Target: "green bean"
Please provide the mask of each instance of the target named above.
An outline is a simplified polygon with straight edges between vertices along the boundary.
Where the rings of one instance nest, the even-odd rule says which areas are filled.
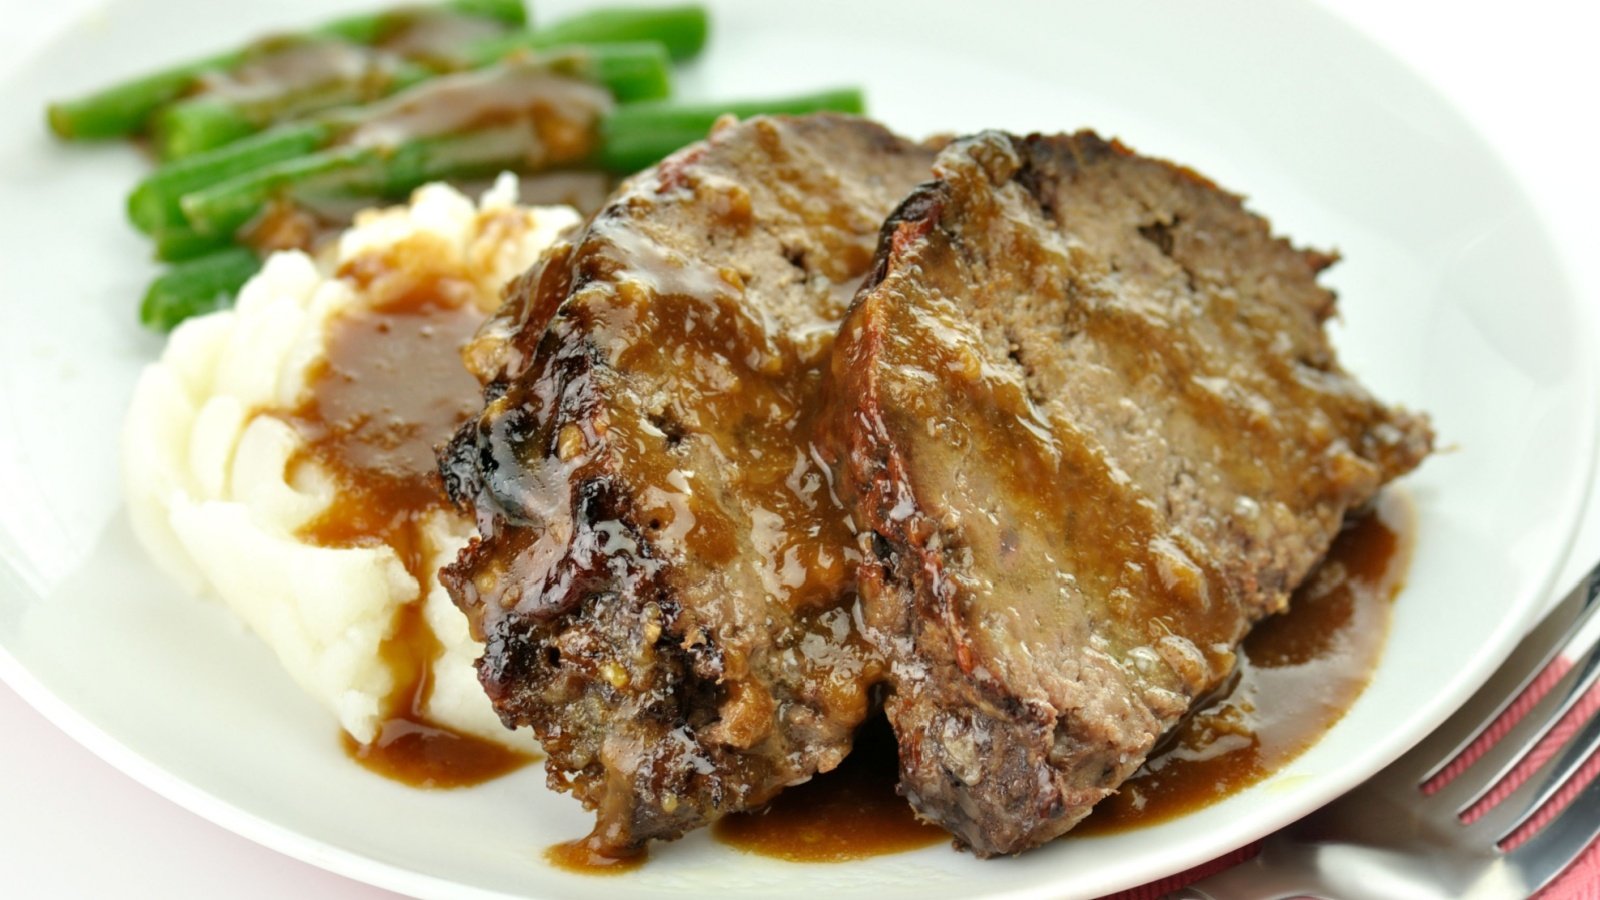
[[[230,246],[235,242],[231,234],[204,234],[186,225],[162,228],[152,235],[156,247],[155,258],[165,262],[181,262],[196,258]]]
[[[699,4],[666,7],[622,7],[597,9],[562,20],[546,27],[489,40],[475,48],[474,53],[480,63],[492,62],[515,50],[541,50],[573,44],[602,44],[651,41],[662,43],[675,63],[687,60],[699,54],[706,43],[709,27],[707,11]]]
[[[326,123],[309,122],[287,125],[256,135],[209,153],[164,165],[141,181],[128,198],[128,216],[142,232],[153,234],[161,230],[188,226],[179,202],[183,195],[270,164],[307,155],[326,145],[333,137],[335,129]]]
[[[152,116],[162,107],[191,93],[206,73],[230,71],[251,57],[253,51],[248,47],[209,56],[126,81],[82,97],[50,104],[47,109],[48,126],[61,138],[73,140],[104,139],[129,136],[145,130]],[[390,10],[344,18],[309,31],[307,37],[335,37],[358,43],[372,43],[387,35],[397,15],[411,15],[409,10]],[[491,17],[520,27],[526,22],[520,0],[453,0],[440,8],[461,13]]]
[[[618,106],[600,119],[597,148],[588,159],[553,159],[532,154],[525,128],[514,122],[464,133],[411,137],[393,146],[338,147],[269,165],[184,196],[180,205],[191,224],[202,234],[229,234],[256,215],[274,197],[302,187],[333,187],[361,194],[394,198],[430,180],[474,177],[506,170],[526,172],[541,167],[592,163],[620,173],[632,172],[705,135],[720,114],[748,116],[766,113],[803,113],[824,110],[858,113],[863,109],[861,93],[853,88],[793,97],[692,105],[650,103]]]
[[[541,56],[551,60],[554,68],[564,70],[581,79],[604,87],[611,92],[617,102],[623,104],[668,98],[672,92],[669,52],[661,43],[653,41],[634,41],[562,48],[552,48]]]
[[[602,168],[619,173],[630,173],[651,165],[683,146],[706,136],[714,122],[722,115],[731,114],[741,118],[763,114],[801,114],[824,111],[858,114],[864,111],[864,99],[859,89],[847,88],[785,98],[744,101],[718,102],[690,105],[673,102],[641,103],[618,107],[603,119],[595,162]]]
[[[128,199],[128,216],[141,231],[152,234],[188,225],[180,203],[181,197],[265,166],[313,153],[334,144],[340,135],[383,115],[387,109],[411,102],[424,95],[407,92],[392,99],[389,106],[377,105],[346,111],[335,111],[308,121],[282,125],[200,155],[167,163],[140,182]],[[619,100],[662,98],[671,92],[667,52],[657,43],[630,43],[568,48],[542,56],[508,62],[508,66],[542,68],[572,75],[608,88]],[[482,74],[463,74],[417,86],[414,91],[445,90],[465,78],[483,78]]]
[[[143,299],[140,310],[140,321],[150,328],[166,332],[185,319],[226,307],[243,284],[260,269],[261,259],[252,251],[239,247],[231,247],[173,266],[151,283]]]
[[[303,118],[326,109],[342,106],[367,103],[435,76],[436,71],[414,63],[402,62],[378,77],[365,77],[328,85],[314,92],[282,93],[249,100],[206,93],[164,105],[151,117],[150,130],[157,155],[164,161],[179,161],[248,137],[277,123]]]
[[[359,14],[325,23],[314,30],[315,34],[340,38],[357,44],[372,44],[381,40],[392,30],[394,22],[400,17],[414,14],[419,7],[402,6],[374,13]],[[522,0],[448,0],[437,7],[448,12],[496,20],[521,29],[527,25],[527,14]]]
[[[237,64],[243,54],[238,51],[196,61],[119,84],[80,98],[50,104],[47,108],[48,123],[55,134],[68,140],[95,140],[129,136],[142,130],[151,115],[164,104],[174,101],[188,91],[202,73],[214,70],[225,69]]]
[[[448,66],[402,63],[380,77],[355,79],[305,95],[274,94],[263,98],[242,99],[205,93],[166,104],[153,117],[151,130],[161,159],[177,160],[217,147],[280,122],[340,106],[371,102],[447,72]],[[556,52],[573,45],[593,45],[597,51],[607,45],[659,40],[673,59],[686,59],[698,53],[706,40],[707,14],[700,6],[625,8],[597,9],[532,32],[520,32],[487,39],[464,50],[458,68],[477,68],[498,62],[512,54]],[[619,81],[630,90],[617,92],[618,102],[667,97],[669,89],[664,66],[657,81]]]
[[[320,181],[325,176],[347,178],[360,173],[361,168],[381,165],[383,154],[378,148],[342,146],[274,163],[181,197],[180,203],[185,216],[196,231],[203,235],[231,236],[260,212],[273,197],[293,187]]]

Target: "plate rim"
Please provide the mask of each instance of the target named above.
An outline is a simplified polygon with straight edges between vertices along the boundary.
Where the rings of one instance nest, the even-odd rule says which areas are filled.
[[[449,880],[365,855],[278,824],[199,787],[119,740],[53,692],[4,643],[0,643],[0,679],[44,718],[109,765],[173,803],[229,831],[286,856],[351,879],[400,893],[457,898],[510,898],[528,896]],[[1600,498],[1600,403],[1600,358],[1580,353],[1573,385],[1580,392],[1576,404],[1592,411],[1572,446],[1583,460],[1581,483],[1564,506],[1559,541],[1542,576],[1529,580],[1528,592],[1540,601],[1526,603],[1498,622],[1491,641],[1480,647],[1470,671],[1459,675],[1418,709],[1427,725],[1382,757],[1384,761],[1347,787],[1308,789],[1299,796],[1315,798],[1309,809],[1321,807],[1373,775],[1427,737],[1494,673],[1533,623],[1545,613],[1565,586],[1556,582],[1573,563],[1582,524]],[[1553,272],[1573,318],[1593,334],[1600,313],[1577,292],[1571,251],[1553,238],[1550,220],[1495,141],[1455,99],[1402,56],[1321,0],[1301,0],[1302,10],[1315,15],[1400,68],[1471,135],[1476,150],[1527,207],[1538,244],[1550,251]],[[1264,837],[1304,814],[1297,812],[1278,821],[1263,815],[1253,828],[1229,830],[1236,838],[1225,851],[1172,855],[1155,878],[1176,874]],[[0,81],[10,81],[62,44],[111,3],[105,3],[77,16],[14,63]],[[1011,900],[1057,896],[1043,883],[983,895]],[[1338,767],[1318,780],[1321,785],[1331,781],[1348,766]],[[0,570],[16,575],[15,563],[0,558]]]

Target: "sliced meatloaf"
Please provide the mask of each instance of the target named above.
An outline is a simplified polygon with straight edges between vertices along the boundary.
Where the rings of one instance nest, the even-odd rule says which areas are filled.
[[[671,838],[726,813],[761,806],[782,788],[834,767],[847,752],[881,669],[852,622],[857,543],[810,440],[823,372],[840,318],[871,263],[881,223],[897,202],[929,174],[933,153],[863,119],[819,116],[724,123],[710,136],[629,181],[585,226],[512,287],[508,303],[467,352],[485,387],[486,409],[458,434],[441,459],[447,490],[476,520],[481,533],[442,578],[485,646],[480,678],[507,725],[531,725],[547,751],[550,784],[574,793],[598,814],[595,839],[606,850],[628,850],[654,838]]]
[[[984,855],[1019,852],[1065,832],[1140,765],[1160,735],[1233,668],[1234,646],[1256,620],[1279,609],[1331,542],[1347,512],[1423,459],[1432,441],[1425,419],[1380,404],[1339,366],[1323,328],[1336,300],[1316,279],[1333,258],[1291,246],[1229,194],[1188,169],[1140,156],[1092,134],[1022,138],[986,132],[949,145],[935,162],[936,179],[913,192],[884,226],[874,273],[855,300],[832,352],[827,450],[864,535],[860,593],[866,634],[890,664],[887,711],[900,743],[901,789],[917,810]]]

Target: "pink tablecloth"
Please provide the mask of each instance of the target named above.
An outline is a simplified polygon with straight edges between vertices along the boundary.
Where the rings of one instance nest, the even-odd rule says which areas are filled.
[[[1486,808],[1511,792],[1562,746],[1587,719],[1600,713],[1600,687],[1590,691],[1578,705],[1507,779],[1501,783],[1482,805]],[[1538,900],[1600,900],[1600,842],[1591,845],[1573,866],[1537,895]],[[1191,870],[1104,898],[1108,900],[1153,900],[1216,872],[1254,857],[1260,844],[1252,844]],[[1448,768],[1442,778],[1446,781],[1465,771],[1478,756],[1498,739],[1562,674],[1551,669],[1545,673],[1479,741]],[[1526,826],[1513,837],[1512,845],[1538,829],[1570,802],[1583,787],[1600,774],[1600,754],[1591,757],[1575,778]]]

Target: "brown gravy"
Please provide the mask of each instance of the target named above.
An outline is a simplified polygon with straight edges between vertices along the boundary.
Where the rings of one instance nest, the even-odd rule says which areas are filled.
[[[355,147],[393,148],[417,138],[477,132],[484,143],[497,143],[496,159],[518,158],[530,170],[581,163],[592,153],[601,117],[613,106],[611,95],[603,88],[560,74],[538,60],[514,59],[495,66],[425,83],[412,90],[354,114],[340,142]]]
[[[1158,822],[1214,802],[1279,770],[1316,741],[1360,694],[1382,649],[1392,599],[1401,584],[1409,554],[1411,514],[1402,496],[1383,494],[1372,513],[1352,520],[1292,602],[1290,612],[1257,627],[1242,647],[1239,680],[1226,698],[1189,718],[1156,756],[1073,832],[1085,836]],[[482,319],[464,282],[357,272],[358,281],[400,277],[384,287],[383,300],[363,314],[344,317],[332,326],[326,363],[313,375],[310,398],[288,418],[307,438],[306,454],[335,476],[339,490],[335,503],[302,534],[327,547],[389,543],[414,575],[422,573],[421,518],[443,506],[434,466],[434,448],[476,409],[477,387],[456,352]],[[727,816],[712,829],[719,840],[745,851],[798,862],[837,862],[911,850],[947,839],[942,829],[918,822],[894,790],[896,766],[893,738],[880,720],[864,729],[855,750],[838,769],[782,794],[764,812]],[[414,604],[383,651],[405,686],[391,700],[392,711],[372,745],[345,740],[346,752],[369,769],[412,786],[445,788],[480,783],[526,765],[533,758],[429,723],[422,714],[429,690],[429,663],[439,651]],[[646,856],[606,856],[587,838],[553,846],[545,854],[550,863],[575,872],[617,873],[641,866]]]
[[[255,251],[264,258],[271,253],[286,250],[300,250],[316,256],[334,243],[338,236],[351,225],[358,211],[371,205],[369,200],[352,198],[341,201],[334,198],[300,195],[293,198],[282,196],[271,198],[261,211],[243,225],[234,236],[237,241]]]
[[[1228,695],[1185,720],[1157,754],[1071,833],[1078,835],[1106,833],[1163,821],[1208,805],[1262,780],[1291,762],[1331,728],[1364,690],[1384,648],[1393,599],[1402,586],[1410,555],[1413,512],[1403,495],[1389,490],[1379,497],[1370,513],[1350,520],[1324,559],[1296,593],[1288,612],[1257,625],[1241,646],[1238,680]]]
[[[713,826],[714,837],[740,850],[796,862],[841,862],[906,851],[949,840],[949,834],[940,827],[917,820],[908,804],[895,792],[898,764],[896,743],[885,719],[878,715],[863,726],[851,753],[837,769],[783,792],[764,810],[727,816]]]
[[[482,317],[465,293],[476,288],[441,279],[401,285],[376,305],[331,323],[326,359],[312,376],[308,400],[290,418],[307,441],[306,454],[335,476],[339,495],[326,511],[303,529],[302,535],[324,546],[369,546],[386,543],[396,549],[411,575],[420,577],[424,563],[419,538],[422,518],[446,505],[437,477],[434,449],[474,412],[479,402],[477,383],[461,364],[457,349],[472,335]]]
[[[341,735],[345,753],[370,771],[412,787],[446,789],[476,785],[510,773],[534,761],[535,757],[429,722],[423,712],[431,684],[428,662],[440,651],[437,642],[421,620],[420,608],[413,604],[402,609],[400,625],[395,636],[385,643],[385,654],[397,671],[413,670],[413,678],[399,693],[400,703],[381,724],[377,738],[371,744],[361,744],[347,733]]]
[[[1068,836],[1086,836],[1152,824],[1207,806],[1274,773],[1316,742],[1359,696],[1380,656],[1388,628],[1391,602],[1403,583],[1412,539],[1412,512],[1404,496],[1392,491],[1381,494],[1371,513],[1351,519],[1323,561],[1296,594],[1289,611],[1258,626],[1242,645],[1239,677],[1230,693],[1185,721],[1156,755]],[[745,851],[797,862],[834,862],[912,850],[949,838],[941,828],[919,823],[894,790],[897,769],[894,740],[881,717],[865,727],[855,750],[838,769],[782,794],[763,812],[728,816],[713,827],[720,841]]]
[[[420,586],[427,569],[422,531],[424,520],[446,506],[435,469],[434,449],[477,409],[478,385],[460,363],[459,348],[481,321],[474,284],[421,271],[380,266],[346,273],[378,301],[330,323],[325,361],[311,375],[308,399],[286,418],[306,439],[302,458],[314,461],[336,481],[336,497],[329,507],[300,531],[300,536],[325,547],[390,545]],[[345,736],[346,753],[368,769],[415,787],[443,788],[472,785],[503,775],[534,760],[531,756],[428,722],[424,714],[431,687],[431,665],[441,648],[423,621],[420,598],[401,610],[396,630],[380,650],[400,686],[388,700],[389,711],[376,740],[364,746]]]
[[[629,854],[618,854],[608,851],[601,840],[593,834],[586,837],[553,845],[544,851],[545,860],[556,867],[573,873],[593,875],[613,875],[637,869],[648,860],[648,852],[644,850]]]
[[[394,90],[406,64],[439,73],[459,70],[471,64],[471,48],[508,33],[510,26],[484,17],[421,9],[395,12],[387,17],[367,45],[329,36],[266,36],[247,47],[239,64],[225,71],[209,71],[200,76],[190,93],[225,100],[256,112],[262,119],[282,118],[352,103],[368,103]]]
[[[1277,771],[1315,742],[1360,694],[1381,651],[1392,601],[1408,562],[1411,523],[1404,499],[1392,493],[1382,496],[1372,514],[1353,519],[1284,615],[1258,627],[1243,645],[1239,679],[1229,696],[1189,718],[1162,750],[1073,833],[1096,834],[1160,821],[1214,802]],[[351,272],[369,287],[382,278],[381,302],[332,326],[326,363],[313,375],[310,399],[288,417],[308,440],[305,455],[333,474],[339,488],[335,504],[303,530],[303,536],[325,546],[389,544],[418,578],[425,568],[420,536],[422,517],[442,508],[433,451],[478,405],[477,385],[461,365],[457,351],[481,321],[470,284],[440,277],[408,277],[405,271]],[[856,751],[838,769],[783,794],[763,812],[727,817],[713,829],[718,839],[743,850],[793,861],[833,862],[904,851],[945,840],[944,831],[918,822],[894,792],[894,744],[880,723],[862,734]],[[365,746],[346,741],[351,756],[375,771],[419,787],[449,787],[477,783],[520,767],[532,758],[427,723],[423,717],[436,647],[414,604],[383,651],[397,673],[405,673],[377,741]],[[614,873],[641,865],[645,856],[608,857],[587,837],[545,851],[551,863],[574,871]]]

